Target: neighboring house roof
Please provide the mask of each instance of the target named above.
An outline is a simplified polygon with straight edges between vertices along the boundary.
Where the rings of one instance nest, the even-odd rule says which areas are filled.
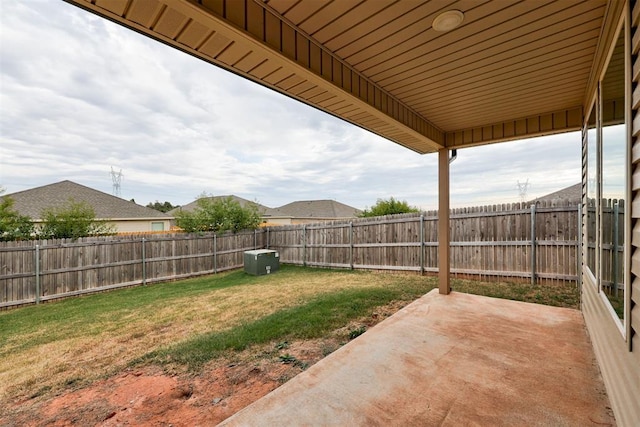
[[[582,197],[582,183],[578,183],[569,187],[556,191],[535,199],[535,201],[552,201],[561,200],[580,201]]]
[[[234,195],[207,197],[210,199],[217,200],[230,197],[237,202],[243,207],[250,203],[257,205],[259,213],[266,219],[271,218],[313,218],[324,219],[357,217],[361,211],[350,206],[331,200],[322,200],[300,201],[293,202],[278,208],[271,208]],[[188,204],[174,209],[168,212],[169,215],[174,215],[177,211],[182,210],[190,212],[197,208],[197,200]]]
[[[260,214],[264,215],[273,209],[255,202],[233,195],[223,195],[221,196],[213,196],[206,198],[214,201],[231,197],[235,201],[239,203],[243,208],[248,204],[252,204],[256,205]],[[188,204],[177,208],[176,208],[168,212],[169,215],[174,215],[177,211],[181,211],[191,212],[197,208],[197,203],[200,198]]]
[[[332,218],[346,218],[357,217],[361,210],[333,200],[311,200],[309,201],[299,201],[293,202],[272,210],[271,216],[289,216],[295,218],[321,218],[325,219]]]
[[[46,209],[58,209],[68,206],[70,199],[77,203],[84,202],[93,208],[96,219],[171,219],[170,215],[137,204],[70,181],[66,180],[60,182],[6,195],[11,197],[14,202],[13,208],[20,214],[28,216],[35,220],[40,219],[42,211]]]

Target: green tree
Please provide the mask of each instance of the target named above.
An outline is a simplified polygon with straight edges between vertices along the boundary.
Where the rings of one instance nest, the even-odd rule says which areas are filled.
[[[105,222],[96,220],[93,208],[84,202],[76,202],[70,199],[68,205],[62,207],[57,209],[53,208],[46,209],[42,212],[41,216],[43,223],[40,233],[41,237],[46,238],[67,238],[76,239],[81,237],[90,236],[113,234],[113,227],[109,225]]]
[[[376,204],[370,208],[366,208],[360,215],[360,217],[373,217],[396,214],[406,213],[419,212],[418,208],[411,206],[405,201],[400,201],[391,197],[388,199],[378,199]]]
[[[28,240],[34,238],[34,226],[31,218],[27,216],[21,215],[13,209],[14,201],[10,196],[5,196],[0,198],[0,241]],[[0,188],[0,194],[4,193],[4,189]]]
[[[254,229],[258,227],[261,222],[261,216],[256,205],[253,202],[243,207],[240,203],[231,197],[223,198],[214,198],[205,196],[201,196],[197,201],[197,207],[191,212],[181,210],[176,213],[176,224],[186,232],[204,232],[208,231],[219,232],[231,231],[236,232],[247,229]]]
[[[177,205],[173,206],[170,202],[166,201],[162,203],[157,200],[153,203],[147,203],[146,207],[160,211],[165,213],[175,208],[180,207]]]

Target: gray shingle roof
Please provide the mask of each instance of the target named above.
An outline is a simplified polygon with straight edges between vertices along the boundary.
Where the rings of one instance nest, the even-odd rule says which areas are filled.
[[[273,210],[272,216],[290,216],[296,218],[346,218],[357,217],[361,210],[333,200],[311,200],[309,201],[298,201],[287,204]]]
[[[163,213],[85,186],[76,183],[68,180],[6,195],[11,197],[14,201],[13,208],[19,213],[30,217],[35,220],[39,219],[43,210],[51,208],[56,209],[67,207],[71,199],[77,203],[84,202],[93,208],[97,219],[134,219],[149,218],[167,219],[171,216]]]
[[[535,199],[535,201],[551,201],[564,200],[573,201],[577,202],[581,200],[582,196],[582,186],[581,182],[571,186],[548,194]]]
[[[224,195],[222,196],[217,196],[207,197],[208,199],[215,200],[225,199],[229,197],[236,201],[244,208],[248,204],[252,203],[256,205],[260,214],[265,215],[273,209],[255,202],[233,195]],[[169,215],[174,215],[177,211],[182,210],[188,212],[190,212],[197,208],[197,203],[198,199],[188,204],[177,208],[176,208],[168,212]]]

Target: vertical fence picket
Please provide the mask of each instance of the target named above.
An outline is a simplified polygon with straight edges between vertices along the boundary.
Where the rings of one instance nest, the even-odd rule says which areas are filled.
[[[582,277],[581,270],[582,272],[583,254],[583,243],[583,206],[581,202],[578,206],[577,222],[578,230],[577,236],[578,240],[576,247],[576,264],[575,266],[577,274],[577,285],[580,290],[582,286]]]
[[[616,299],[619,295],[618,282],[618,268],[617,268],[619,261],[618,262],[619,254],[618,256],[619,238],[619,213],[620,215],[619,205],[617,199],[613,203],[613,221],[612,256],[612,263],[611,274],[612,288]]]
[[[353,221],[349,221],[349,257],[350,269],[353,270],[354,268],[354,245],[353,236],[354,238],[353,231]]]
[[[307,267],[307,248],[306,229],[306,223],[303,227],[302,239],[303,241],[302,246],[303,244],[302,258],[302,262],[303,266]]]
[[[420,228],[419,232],[420,238],[420,245],[419,249],[420,251],[419,255],[420,263],[420,270],[421,274],[424,274],[425,270],[425,258],[424,253],[425,249],[424,228],[424,215],[420,215]]]
[[[214,268],[214,273],[217,273],[217,236],[215,233],[213,236],[214,245],[213,243],[213,250]]]
[[[34,258],[35,266],[35,300],[36,304],[40,304],[41,295],[40,272],[40,245],[36,245],[34,253],[35,253],[35,260]]]
[[[531,216],[531,225],[530,223],[531,229],[531,284],[535,286],[536,280],[536,205],[537,204],[533,203],[530,208]]]
[[[141,253],[142,273],[142,284],[146,286],[147,275],[146,269],[146,265],[145,246],[146,248],[145,242],[146,242],[145,238],[142,238],[141,243]]]

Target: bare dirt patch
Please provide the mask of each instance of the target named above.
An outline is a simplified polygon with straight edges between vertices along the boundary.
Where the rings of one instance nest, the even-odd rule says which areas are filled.
[[[0,419],[0,426],[60,426],[83,425],[118,426],[126,425],[177,426],[212,425],[223,420],[271,391],[323,357],[323,348],[337,347],[339,343],[316,339],[315,342],[299,342],[287,344],[287,348],[276,352],[265,348],[246,352],[233,359],[219,359],[209,364],[197,374],[150,366],[137,369],[130,369],[109,378],[97,381],[86,387],[70,390],[49,399],[31,399],[15,402],[8,408],[10,413]],[[299,363],[284,362],[280,357],[285,355]]]
[[[187,372],[180,366],[166,367],[148,366],[126,370],[108,378],[99,380],[87,385],[70,385],[68,389],[52,396],[45,394],[15,400],[5,405],[0,412],[0,426],[71,426],[75,425],[120,426],[175,426],[214,425],[265,395],[335,350],[347,341],[351,331],[368,329],[400,309],[407,302],[396,302],[378,308],[369,316],[354,322],[321,339],[276,343],[260,346],[213,361],[196,373]]]

